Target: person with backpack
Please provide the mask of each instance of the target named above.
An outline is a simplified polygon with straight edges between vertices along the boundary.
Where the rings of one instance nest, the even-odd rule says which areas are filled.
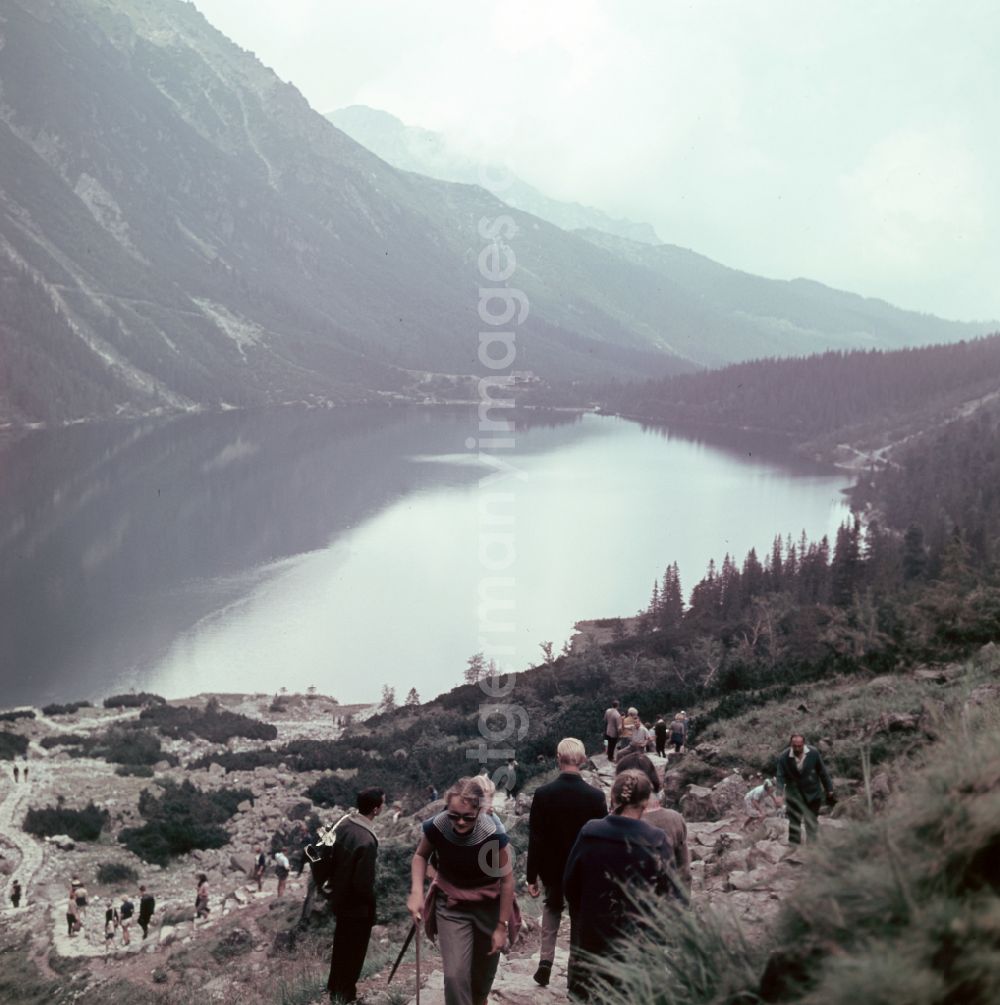
[[[266,870],[266,858],[261,846],[257,846],[252,877],[257,883],[257,888],[258,892],[262,892],[262,883]]]
[[[12,884],[10,895],[10,899],[12,904],[15,909],[19,907],[22,894],[22,888],[19,880],[15,879]]]
[[[121,930],[123,945],[130,945],[130,929],[134,913],[134,905],[126,893],[122,898],[121,904],[119,908],[119,926]]]
[[[155,898],[147,889],[144,885],[140,885],[139,890],[139,904],[138,923],[143,933],[144,941],[148,935],[148,931],[152,916],[155,910]]]
[[[375,873],[379,842],[373,827],[374,818],[382,812],[385,802],[385,793],[381,788],[371,787],[358,792],[356,799],[357,812],[338,822],[329,879],[324,885],[331,911],[336,918],[327,988],[332,999],[339,995],[344,1002],[354,1002],[357,997],[357,984],[365,959],[376,912],[375,887]]]

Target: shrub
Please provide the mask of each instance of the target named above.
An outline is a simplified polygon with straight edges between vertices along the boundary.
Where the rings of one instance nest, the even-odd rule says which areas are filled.
[[[272,740],[277,737],[277,728],[271,724],[261,722],[240,714],[221,709],[216,701],[212,700],[203,711],[187,706],[178,707],[162,705],[144,709],[139,718],[145,723],[154,725],[162,734],[175,738],[187,738],[198,736],[215,743],[224,743],[231,738],[237,736],[251,739]]]
[[[243,928],[237,927],[229,930],[216,944],[211,950],[211,954],[217,963],[221,964],[236,957],[252,951],[255,941],[252,933]]]
[[[139,799],[139,810],[146,822],[143,826],[123,829],[118,840],[145,861],[165,866],[171,858],[196,849],[219,848],[229,842],[229,834],[221,825],[234,814],[239,803],[252,797],[247,789],[219,789],[205,794],[186,780],[181,786],[171,782],[160,783],[163,791],[159,798],[149,789],[144,790]]]
[[[60,734],[56,735],[43,737],[40,742],[45,749],[52,749],[58,746],[73,746],[86,744],[90,742],[90,738],[79,734]]]
[[[166,703],[166,699],[160,695],[144,692],[114,695],[104,699],[103,704],[104,708],[136,708],[153,705],[162,705]]]
[[[60,807],[50,807],[43,809],[29,809],[24,819],[23,828],[28,833],[41,837],[64,834],[76,841],[95,841],[109,821],[110,817],[108,811],[100,809],[91,801],[83,810],[76,810]]]
[[[72,714],[82,708],[89,708],[93,707],[91,701],[79,701],[66,704],[48,704],[42,708],[42,713],[48,716],[63,715]]]
[[[176,765],[179,761],[178,756],[162,751],[160,740],[153,732],[143,729],[137,722],[114,725],[105,732],[96,736],[83,736],[72,734],[56,738],[48,737],[42,741],[45,746],[68,744],[76,748],[70,751],[70,756],[100,758],[112,763],[132,766],[141,765],[152,765],[162,760]]]
[[[18,756],[22,756],[27,752],[28,746],[28,742],[27,738],[17,734],[5,731],[0,731],[0,759],[12,760]]]
[[[151,766],[143,764],[124,764],[118,766],[115,771],[116,775],[126,777],[130,776],[133,777],[150,778],[154,777],[154,771]]]
[[[208,754],[188,763],[187,767],[192,770],[207,768],[213,763],[219,763],[227,772],[234,771],[251,771],[260,766],[273,766],[284,763],[286,759],[282,754],[267,747],[260,750],[237,752],[227,752],[216,754]]]
[[[22,719],[36,719],[36,713],[31,709],[23,709],[4,712],[0,712],[0,722],[13,722]]]
[[[96,877],[99,884],[107,886],[123,884],[133,884],[138,882],[139,876],[136,870],[130,866],[123,863],[102,863],[97,867]]]

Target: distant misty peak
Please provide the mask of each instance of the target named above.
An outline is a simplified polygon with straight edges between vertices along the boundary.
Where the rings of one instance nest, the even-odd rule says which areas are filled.
[[[481,162],[460,149],[446,135],[419,127],[409,126],[389,112],[363,105],[352,105],[327,114],[327,118],[356,141],[395,167],[441,180],[469,184],[481,184],[482,173],[508,176],[509,172],[501,165]],[[512,182],[504,192],[495,194],[511,206],[539,217],[565,230],[593,229],[646,244],[659,245],[661,241],[651,224],[612,217],[598,209],[577,203],[553,199],[516,176],[511,176]]]

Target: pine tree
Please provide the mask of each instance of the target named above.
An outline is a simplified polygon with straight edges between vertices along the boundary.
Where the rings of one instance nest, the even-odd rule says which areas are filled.
[[[382,696],[378,711],[383,714],[393,712],[396,708],[395,689],[386,684],[382,687]]]
[[[480,682],[486,674],[487,668],[484,652],[480,651],[475,654],[468,659],[466,668],[464,674],[464,680],[466,684],[476,684]]]

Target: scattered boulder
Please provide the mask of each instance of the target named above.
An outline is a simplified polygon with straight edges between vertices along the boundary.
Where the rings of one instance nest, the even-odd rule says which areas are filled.
[[[915,731],[919,728],[919,717],[911,713],[902,713],[890,712],[881,714],[871,729],[872,733],[884,732],[889,733]]]
[[[423,822],[430,819],[443,811],[448,807],[444,799],[439,799],[424,805],[413,814],[418,821]]]
[[[1000,704],[1000,685],[994,684],[986,684],[975,688],[970,693],[965,703],[966,711],[977,708],[991,708]]]
[[[717,819],[713,798],[712,790],[698,785],[689,785],[680,800],[680,811],[687,821],[712,821]]]
[[[61,850],[69,851],[75,849],[77,843],[71,838],[63,833],[59,835],[53,835],[46,838],[47,841]]]

